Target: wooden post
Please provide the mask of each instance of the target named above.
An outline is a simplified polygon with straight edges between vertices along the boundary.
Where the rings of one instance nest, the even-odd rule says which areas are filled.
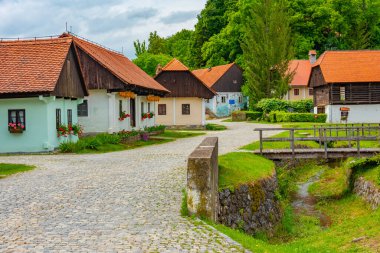
[[[260,153],[262,156],[263,150],[263,141],[262,130],[259,130],[260,145]]]
[[[320,127],[319,130],[319,147],[321,150],[322,146],[322,138],[321,140],[322,136],[322,132]]]
[[[292,156],[294,160],[295,158],[295,142],[294,129],[292,129],[290,130],[291,140],[291,144]]]
[[[324,129],[324,144],[325,158],[327,159],[328,158],[327,147],[327,140],[326,131],[327,131],[325,127]]]
[[[358,126],[357,131],[357,152],[360,157],[360,135],[359,137],[360,133],[360,130]]]
[[[314,139],[316,136],[316,125],[312,126],[314,127]]]
[[[364,123],[362,123],[362,136],[364,136]]]

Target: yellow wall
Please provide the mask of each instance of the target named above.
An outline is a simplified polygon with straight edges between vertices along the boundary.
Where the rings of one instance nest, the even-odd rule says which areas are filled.
[[[309,92],[309,87],[301,86],[297,86],[295,87],[291,87],[291,88],[288,92],[288,93],[285,98],[287,100],[293,101],[307,99],[313,99],[313,98],[312,94],[310,97]],[[299,95],[297,96],[294,95],[294,89],[299,89]]]
[[[179,126],[194,125],[198,125],[196,126],[202,125],[202,116],[204,112],[202,112],[202,99],[200,98],[186,97],[188,98],[180,98],[161,98],[159,102],[156,103],[156,124],[163,125],[175,125]],[[158,115],[158,104],[166,104],[166,115]],[[190,104],[190,115],[182,115],[182,104]]]

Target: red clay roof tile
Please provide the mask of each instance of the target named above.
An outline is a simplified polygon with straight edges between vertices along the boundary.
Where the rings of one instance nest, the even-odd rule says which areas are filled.
[[[195,75],[201,80],[209,87],[212,87],[228,70],[236,63],[231,63],[229,64],[212,67],[213,68],[200,69],[192,71],[194,75]]]
[[[174,58],[167,64],[161,69],[164,71],[189,71],[189,68],[184,65],[183,63],[178,60]]]
[[[312,67],[320,66],[324,78],[327,83],[334,83],[375,82],[380,82],[380,50],[359,50],[355,51],[327,51],[321,55],[317,61]]]
[[[32,40],[4,41],[0,41],[0,93],[12,93],[53,92],[59,77],[65,60],[72,41],[67,38],[54,38],[56,39]]]
[[[292,86],[308,86],[311,70],[311,64],[309,60],[291,60],[289,63],[289,69],[290,71],[294,71],[294,75],[292,80],[290,84]]]

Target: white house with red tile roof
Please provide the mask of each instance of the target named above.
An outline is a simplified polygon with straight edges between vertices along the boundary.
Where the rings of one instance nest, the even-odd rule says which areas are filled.
[[[232,112],[236,110],[240,110],[247,107],[247,97],[244,97],[241,89],[243,84],[243,71],[238,65],[234,63],[208,68],[195,70],[192,73],[196,76],[201,80],[209,87],[216,91],[218,93],[214,98],[206,100],[206,107],[214,114],[219,117],[223,117],[231,115]]]
[[[61,142],[70,140],[75,142],[79,137],[74,133],[69,133],[65,136],[58,137],[58,130],[63,126],[67,127],[77,125],[78,121],[77,112],[77,107],[88,94],[82,75],[78,60],[72,40],[68,38],[55,38],[53,39],[42,39],[7,41],[0,41],[0,153],[29,152],[44,152],[51,151],[58,147]]]
[[[358,123],[380,123],[380,50],[358,50],[354,51],[327,51],[319,57],[318,61],[312,66],[312,70],[310,75],[309,86],[314,89],[314,100],[315,112],[328,114],[327,121],[335,123],[341,122]]]

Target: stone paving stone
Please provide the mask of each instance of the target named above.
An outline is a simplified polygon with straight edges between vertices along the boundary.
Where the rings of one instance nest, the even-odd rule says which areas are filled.
[[[38,167],[33,171],[16,175],[0,180],[0,252],[212,252],[244,252],[243,248],[234,241],[205,225],[196,224],[192,221],[181,217],[179,213],[181,202],[181,190],[186,186],[186,169],[187,157],[205,136],[199,136],[170,143],[121,152],[91,155],[52,155],[12,156],[0,157],[0,162],[33,164]],[[253,131],[258,125],[246,123],[226,123],[231,130],[209,133],[208,136],[219,136],[220,153],[230,152],[259,138]]]

